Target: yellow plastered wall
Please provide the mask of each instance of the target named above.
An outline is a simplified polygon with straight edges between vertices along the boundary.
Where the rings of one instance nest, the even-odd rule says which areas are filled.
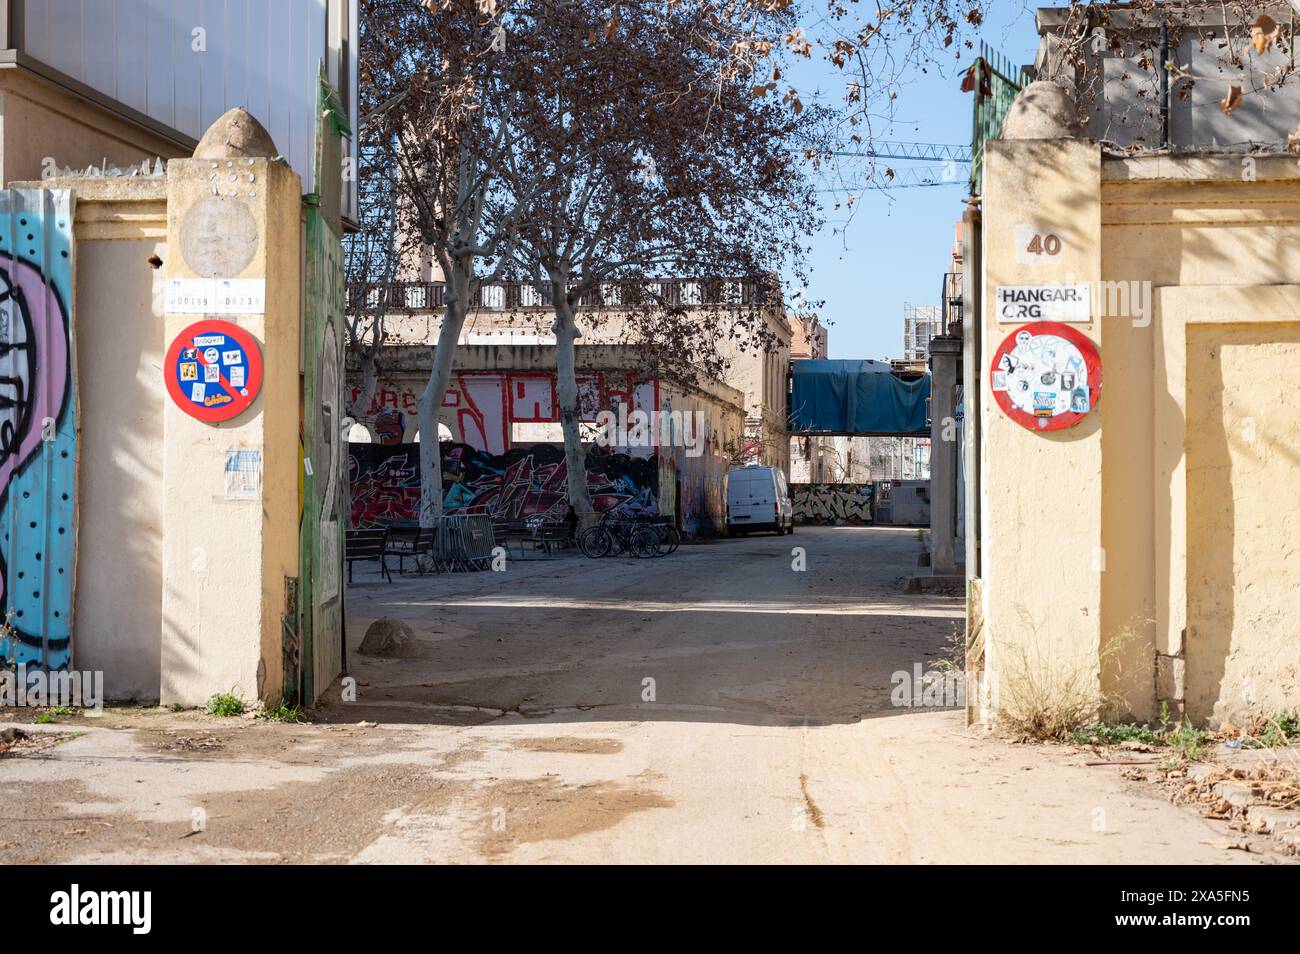
[[[1097,654],[1094,689],[1108,718],[1154,719],[1165,704],[1201,725],[1294,708],[1300,701],[1300,635],[1288,621],[1300,617],[1300,560],[1294,556],[1300,477],[1297,330],[1300,314],[1300,173],[1289,159],[1211,157],[1103,159],[1093,143],[1053,142],[990,143],[985,198],[983,481],[983,604],[992,684],[1003,692],[1027,646],[1048,642],[1056,659]],[[1082,262],[1059,267],[1030,264],[1014,242],[1017,223],[1053,224],[1066,217],[1062,260],[1076,242],[1080,256],[1100,259],[1093,299],[1122,282],[1134,297],[1124,310],[1094,300],[1094,323],[1078,326],[1099,346],[1105,373],[1100,407],[1086,421],[1054,438],[1025,432],[1004,417],[989,393],[987,361],[1008,328],[994,322],[991,303],[997,284],[1088,281]],[[1063,195],[1077,199],[1076,214],[1062,208]],[[1058,566],[1041,562],[1059,553]],[[1045,506],[1047,487],[1057,501]]]
[[[982,404],[981,489],[986,660],[998,707],[1023,707],[1025,693],[1053,692],[1053,686],[1098,682],[1101,656],[1101,553],[1102,461],[1101,418],[1095,413],[1067,432],[1031,432],[1004,415],[994,401],[987,362],[1002,340],[1021,326],[998,322],[995,290],[1002,285],[1096,282],[1100,271],[1100,150],[1083,142],[990,142],[986,154],[984,210],[985,275],[983,328],[986,362],[981,374]],[[1044,257],[1027,251],[1034,235],[1056,235],[1061,241],[1059,254]],[[1100,326],[1088,322],[1076,327],[1101,346]]]
[[[230,421],[213,425],[193,419],[168,399],[164,409],[163,497],[163,593],[161,702],[201,706],[212,693],[238,690],[246,701],[279,699],[283,681],[282,634],[286,578],[298,575],[298,466],[301,242],[299,177],[285,163],[266,159],[174,160],[168,167],[169,278],[195,278],[198,261],[188,261],[182,231],[186,215],[204,200],[219,199],[230,219],[222,227],[202,229],[201,240],[218,260],[239,261],[226,246],[208,244],[227,234],[248,235],[246,213],[256,230],[255,249],[244,268],[218,277],[265,279],[265,312],[226,318],[251,333],[261,346],[264,376],[260,394],[247,411]],[[232,499],[225,487],[226,454],[239,449],[261,453],[261,491],[259,499]],[[199,316],[168,314],[164,325],[167,344]]]
[[[1187,712],[1196,720],[1240,720],[1257,711],[1271,715],[1296,706],[1300,698],[1300,570],[1300,481],[1300,313],[1291,309],[1288,321],[1245,324],[1194,324],[1187,332],[1188,428],[1187,466],[1189,539],[1195,542],[1188,554]]]

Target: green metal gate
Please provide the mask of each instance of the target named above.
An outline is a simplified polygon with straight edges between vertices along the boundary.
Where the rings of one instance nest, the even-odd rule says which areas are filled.
[[[971,194],[977,197],[982,195],[982,183],[984,160],[984,146],[986,142],[999,136],[1004,118],[1018,94],[1029,81],[1023,69],[1014,65],[1010,59],[981,42],[980,56],[972,67],[967,81],[974,95],[972,146]]]
[[[302,432],[303,459],[298,624],[301,665],[298,694],[303,704],[313,704],[345,667],[345,620],[343,575],[346,463],[341,426],[344,408],[344,279],[340,213],[342,170],[342,137],[351,135],[340,98],[322,75],[319,88],[316,169],[317,193],[306,197],[302,362],[303,379]]]

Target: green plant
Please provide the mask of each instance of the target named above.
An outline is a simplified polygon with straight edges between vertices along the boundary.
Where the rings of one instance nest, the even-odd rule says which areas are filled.
[[[62,716],[76,715],[76,711],[73,707],[67,706],[50,707],[47,711],[53,715]]]
[[[1161,730],[1153,729],[1147,726],[1130,723],[1116,724],[1098,722],[1071,733],[1071,741],[1080,744],[1116,745],[1132,741],[1154,746],[1163,744]]]
[[[6,611],[3,619],[0,623],[0,666],[17,671],[17,654],[18,648],[17,629],[10,624],[16,610],[11,608]]]
[[[1170,732],[1163,733],[1166,743],[1179,751],[1186,760],[1191,761],[1199,760],[1203,754],[1202,748],[1212,737],[1211,733],[1194,727],[1188,722],[1183,722]]]
[[[245,704],[240,697],[231,692],[214,694],[207,702],[206,711],[210,714],[226,717],[240,716],[245,710]]]
[[[1269,748],[1286,746],[1300,740],[1300,709],[1295,712],[1283,713],[1268,721],[1263,730],[1256,735],[1243,739],[1243,746],[1249,748]]]
[[[270,721],[287,722],[301,722],[304,718],[303,710],[297,705],[290,706],[280,703],[273,707],[265,710],[260,717]]]
[[[1156,728],[1134,723],[1111,724],[1103,722],[1097,722],[1071,733],[1070,739],[1077,744],[1121,745],[1127,742],[1135,742],[1154,748],[1169,748],[1175,750],[1183,761],[1197,761],[1204,755],[1203,748],[1212,738],[1211,733],[1194,727],[1188,722],[1171,725],[1168,721],[1168,710],[1162,708],[1161,725]]]
[[[169,708],[171,712],[176,713],[180,712],[185,711],[186,707],[179,703],[173,703]]]
[[[35,717],[34,722],[37,724],[52,724],[54,721],[54,717],[52,713],[48,711],[43,711]]]

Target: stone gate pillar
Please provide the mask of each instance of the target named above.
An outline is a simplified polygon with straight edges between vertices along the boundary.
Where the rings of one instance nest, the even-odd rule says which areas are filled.
[[[169,392],[164,414],[163,479],[163,579],[160,702],[201,706],[212,693],[236,691],[248,702],[278,700],[282,691],[282,618],[286,612],[286,578],[298,575],[298,518],[301,231],[301,183],[259,123],[241,108],[228,111],[206,132],[192,158],[170,161],[167,179],[167,290],[163,374]]]

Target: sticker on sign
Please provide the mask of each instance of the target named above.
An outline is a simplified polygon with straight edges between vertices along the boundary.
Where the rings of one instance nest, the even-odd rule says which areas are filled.
[[[998,286],[996,292],[997,321],[1004,323],[1022,323],[1036,321],[1050,321],[1068,323],[1080,323],[1090,321],[1092,317],[1091,298],[1091,286],[1087,283],[1059,284]]]

